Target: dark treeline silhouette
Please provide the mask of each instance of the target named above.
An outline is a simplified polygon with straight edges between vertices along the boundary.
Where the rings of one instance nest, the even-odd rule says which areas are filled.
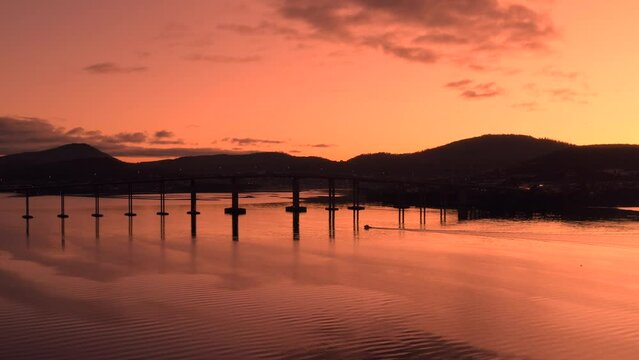
[[[333,161],[318,157],[302,157],[270,152],[236,155],[221,154],[136,163],[123,162],[87,144],[71,144],[43,151],[0,156],[0,188],[8,189],[12,186],[35,185],[62,185],[68,183],[98,183],[169,178],[184,178],[215,175],[270,174],[284,174],[338,176],[355,176],[412,181],[436,181],[447,184],[439,189],[425,189],[379,185],[363,187],[370,201],[444,203],[451,206],[462,204],[493,209],[542,209],[639,204],[639,145],[606,145],[578,146],[551,140],[519,135],[485,135],[410,154],[394,154],[382,153],[361,155],[346,161]],[[273,178],[243,185],[245,189],[283,189],[290,185],[289,180]],[[199,190],[206,191],[226,191],[227,185],[223,182],[212,182]],[[325,186],[322,181],[304,181],[303,187]],[[154,185],[136,191],[156,191]]]
[[[71,144],[43,151],[17,154],[0,157],[0,176],[5,184],[79,180],[89,180],[97,177],[110,180],[128,179],[132,177],[145,178],[210,175],[215,174],[227,175],[246,173],[324,173],[328,175],[351,175],[414,179],[447,179],[481,175],[491,170],[506,169],[521,163],[571,146],[563,143],[518,135],[488,135],[480,137],[463,140],[429,150],[408,154],[394,154],[382,153],[361,155],[347,161],[333,161],[318,157],[306,157],[292,156],[284,153],[262,152],[240,155],[225,154],[183,157],[175,159],[135,163],[123,162],[86,144]]]
[[[384,153],[361,155],[347,161],[347,167],[352,171],[383,176],[388,175],[401,174],[421,178],[460,178],[480,176],[491,170],[503,170],[532,159],[561,150],[572,147],[568,144],[546,139],[537,139],[529,136],[517,135],[484,135],[484,136],[457,141],[440,147],[409,154],[392,154]]]

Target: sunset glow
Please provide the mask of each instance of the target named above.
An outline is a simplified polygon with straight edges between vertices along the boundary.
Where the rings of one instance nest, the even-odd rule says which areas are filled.
[[[517,133],[581,144],[606,143],[638,143],[639,54],[636,50],[638,4],[628,0],[460,1],[302,0],[186,1],[119,0],[106,2],[25,0],[0,2],[0,80],[0,154],[41,149],[70,142],[88,142],[123,159],[133,160],[221,152],[280,151],[298,155],[315,155],[339,160],[370,152],[412,152],[487,133]]]
[[[622,359],[636,359],[639,352],[639,133],[638,0],[0,0],[0,282],[0,359]]]

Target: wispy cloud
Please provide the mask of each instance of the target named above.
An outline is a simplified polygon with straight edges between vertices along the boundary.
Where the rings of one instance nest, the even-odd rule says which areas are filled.
[[[467,79],[462,79],[464,80],[455,81],[447,83],[445,86],[451,88],[460,88],[465,87],[469,85],[473,82],[473,80]]]
[[[83,70],[89,73],[94,74],[121,74],[142,72],[147,70],[148,68],[144,66],[123,66],[113,62],[103,62],[90,65],[83,68]]]
[[[125,157],[147,157],[172,158],[190,156],[197,156],[223,154],[243,154],[248,152],[237,150],[232,150],[216,148],[196,147],[178,147],[160,148],[123,146],[109,150],[98,146],[101,149],[114,156]]]
[[[209,62],[214,63],[225,63],[229,64],[238,63],[248,63],[257,62],[261,60],[261,56],[240,56],[218,55],[192,54],[185,57],[186,60],[195,61]]]
[[[475,81],[468,79],[464,79],[462,80],[446,83],[445,87],[453,89],[460,91],[460,96],[467,99],[476,99],[489,98],[497,96],[502,94],[503,90],[494,82],[476,83]]]
[[[148,142],[155,145],[180,145],[185,143],[182,139],[174,139],[175,136],[173,132],[166,130],[161,130],[155,132],[153,136]]]
[[[467,44],[470,40],[466,37],[449,33],[443,32],[434,31],[427,34],[415,37],[413,40],[414,43],[423,44]]]
[[[319,143],[317,144],[308,144],[304,146],[315,148],[328,148],[336,146],[332,144]]]
[[[484,84],[478,84],[473,88],[462,92],[461,96],[466,98],[473,99],[488,98],[497,96],[502,94],[502,90],[495,85],[495,83],[486,83]]]
[[[414,62],[431,63],[446,58],[450,55],[476,57],[482,54],[503,54],[514,51],[538,51],[547,48],[547,44],[556,34],[553,23],[548,16],[530,5],[516,4],[493,0],[476,0],[472,1],[412,0],[385,1],[376,0],[279,0],[276,9],[285,19],[305,26],[310,38],[375,47],[388,54]],[[250,28],[235,29],[250,32]]]
[[[592,98],[596,96],[597,94],[589,89],[587,85],[583,84],[573,84],[569,82],[562,82],[559,86],[553,87],[541,86],[536,83],[528,83],[523,86],[523,90],[536,99],[543,98],[547,101],[554,102],[565,102],[579,104],[588,104]]]
[[[267,35],[271,34],[282,35],[292,38],[297,38],[300,34],[300,32],[294,28],[280,25],[270,21],[263,21],[256,25],[251,25],[235,23],[224,23],[217,26],[218,30],[226,31],[236,33],[242,35]]]
[[[128,133],[124,132],[125,133],[119,133],[110,136],[100,135],[100,138],[107,142],[116,143],[143,143],[147,141],[147,135],[143,133],[139,132]],[[84,132],[80,134],[85,135],[89,132]]]
[[[268,139],[248,138],[225,138],[221,140],[223,141],[233,143],[242,146],[256,145],[267,144],[273,145],[274,144],[283,144],[284,142],[285,141]]]
[[[154,135],[157,138],[170,138],[174,137],[174,133],[170,131],[166,130],[159,130],[161,131],[156,131]]]
[[[432,63],[438,60],[438,56],[436,52],[431,49],[417,46],[413,46],[403,45],[395,41],[390,36],[382,36],[380,37],[369,37],[363,40],[363,44],[368,45],[372,47],[381,49],[385,53],[390,54],[403,59],[415,62]]]
[[[50,122],[44,119],[23,117],[15,117],[5,116],[0,118],[0,155],[31,151],[42,150],[70,143],[88,143],[114,156],[129,157],[171,157],[201,155],[221,153],[236,153],[227,149],[204,147],[159,147],[154,145],[160,145],[183,144],[182,140],[174,139],[174,134],[166,130],[157,131],[151,136],[141,132],[122,132],[114,134],[106,134],[97,130],[87,130],[81,127],[76,127],[69,130],[55,126]]]
[[[582,78],[584,74],[580,72],[574,71],[567,71],[559,70],[555,68],[551,67],[546,67],[540,71],[542,75],[558,79],[569,80],[576,80]]]
[[[570,102],[581,104],[586,104],[589,102],[589,98],[593,96],[594,94],[586,91],[582,91],[571,88],[558,88],[546,90],[546,93],[551,96],[551,100],[555,101]]]

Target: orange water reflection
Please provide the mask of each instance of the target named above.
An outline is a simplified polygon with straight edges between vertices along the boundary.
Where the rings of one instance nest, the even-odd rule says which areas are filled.
[[[286,195],[271,194],[241,199],[249,213],[239,219],[239,242],[232,242],[231,217],[222,214],[228,199],[212,196],[199,204],[198,235],[191,238],[188,200],[171,195],[164,224],[156,214],[157,200],[135,200],[137,216],[129,228],[129,219],[122,215],[127,203],[120,199],[104,199],[99,227],[91,216],[92,199],[68,198],[63,244],[56,198],[33,198],[29,237],[25,233],[20,199],[1,197],[0,290],[0,350],[2,357],[157,357],[161,358],[340,357],[442,357],[633,358],[639,349],[636,339],[639,334],[639,272],[637,268],[639,224],[628,222],[583,222],[483,220],[459,223],[450,215],[446,224],[440,224],[438,210],[428,210],[425,229],[420,231],[418,208],[407,210],[405,230],[399,230],[396,210],[371,206],[361,212],[359,231],[354,232],[352,212],[342,209],[336,213],[334,231],[323,205],[308,204],[308,213],[300,215],[298,232],[292,215],[284,212]],[[363,231],[365,223],[375,228]]]

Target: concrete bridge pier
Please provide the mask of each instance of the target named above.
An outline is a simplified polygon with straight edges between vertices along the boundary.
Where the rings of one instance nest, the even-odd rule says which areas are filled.
[[[194,238],[197,232],[197,215],[200,215],[200,213],[197,209],[197,196],[195,182],[193,178],[190,183],[191,192],[190,197],[190,211],[186,212],[191,216],[191,233]]]
[[[359,211],[361,210],[353,210],[353,233],[355,237],[358,237],[359,235]]]
[[[332,212],[339,210],[336,205],[336,197],[335,180],[332,178],[328,180],[328,207],[325,208],[327,211]],[[334,213],[333,216],[334,218]]]
[[[472,208],[470,211],[468,208],[464,207],[460,207],[457,209],[457,213],[458,221],[460,221],[471,220],[471,216]]]
[[[166,203],[166,197],[165,182],[161,180],[160,185],[160,210],[156,214],[160,216],[168,216],[169,214],[166,210],[166,206],[165,201]]]
[[[399,205],[394,207],[397,209],[398,209],[398,223],[400,228],[404,228],[405,220],[405,210],[409,207],[404,205],[403,205]]]
[[[292,180],[292,198],[293,202],[292,206],[286,207],[286,212],[296,213],[298,214],[307,212],[307,208],[300,205],[300,193],[299,178],[295,177]]]
[[[133,212],[133,186],[130,182],[128,185],[127,203],[128,201],[128,209],[127,213],[123,214],[126,216],[131,217],[137,216],[137,214]]]
[[[420,225],[425,225],[426,223],[426,207],[421,206],[419,207],[420,215]]]
[[[449,193],[447,189],[442,188],[440,191],[440,223],[444,225],[447,221],[447,202],[448,204]]]
[[[231,180],[232,189],[231,206],[230,208],[225,208],[224,213],[230,215],[242,215],[246,214],[246,208],[239,208],[239,194],[238,183],[237,178],[233,177]]]
[[[90,215],[96,219],[104,216],[100,212],[100,195],[99,186],[95,186],[94,197],[94,204],[95,208],[94,213]]]
[[[34,216],[30,215],[30,196],[28,191],[26,191],[24,196],[25,198],[25,215],[22,216],[23,219],[28,220],[33,219],[33,217]]]
[[[360,197],[359,199],[360,193],[359,182],[357,179],[353,179],[352,184],[352,198],[353,203],[352,206],[348,207],[349,210],[358,211],[364,210],[365,208],[364,207],[360,205]]]
[[[331,240],[335,239],[335,220],[336,216],[335,212],[340,209],[336,206],[336,192],[335,179],[329,177],[328,182],[328,206],[324,209],[328,211],[329,238]]]
[[[239,191],[237,178],[233,177],[231,180],[232,189],[231,203],[231,207],[224,210],[225,214],[232,215],[232,241],[239,241],[239,216],[246,214],[246,208],[239,208]]]
[[[442,223],[446,223],[447,221],[447,211],[446,207],[442,207],[441,209],[440,207],[440,222]]]
[[[65,212],[65,195],[63,191],[61,191],[60,194],[60,214],[57,215],[57,217],[61,219],[65,219],[69,217]]]
[[[406,184],[399,184],[396,190],[399,195],[397,196],[396,201],[396,205],[394,206],[398,211],[398,225],[400,229],[404,229],[405,219],[405,210],[410,208],[409,203],[407,200],[406,192],[407,192],[406,188]]]

